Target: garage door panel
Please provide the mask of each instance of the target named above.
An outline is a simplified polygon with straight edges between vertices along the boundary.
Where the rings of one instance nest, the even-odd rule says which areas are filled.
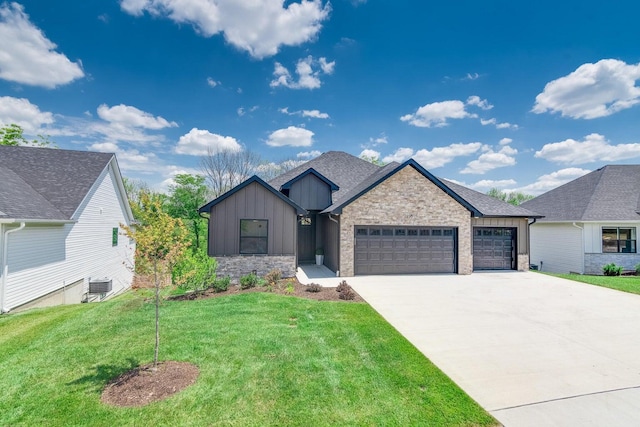
[[[475,227],[473,233],[473,240],[474,270],[479,270],[498,269],[502,270],[515,268],[515,256],[514,252],[516,232],[513,228],[495,227]]]
[[[394,274],[427,273],[452,273],[456,271],[456,232],[454,228],[431,227],[382,227],[356,226],[356,237],[355,274]]]

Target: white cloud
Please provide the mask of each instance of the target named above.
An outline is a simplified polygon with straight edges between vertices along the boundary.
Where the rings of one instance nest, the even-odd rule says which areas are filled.
[[[241,117],[245,115],[245,111],[244,107],[239,107],[237,110],[237,115]]]
[[[377,151],[370,149],[364,149],[359,155],[358,157],[362,158],[378,160],[380,157],[381,153]]]
[[[457,157],[465,156],[473,154],[480,150],[483,145],[479,142],[475,142],[466,144],[460,143],[456,143],[443,147],[435,147],[431,150],[423,149],[416,151],[410,148],[400,148],[391,155],[386,156],[382,160],[386,163],[394,161],[398,162],[402,162],[412,157],[424,167],[428,169],[440,167],[452,161]]]
[[[328,119],[329,115],[327,113],[323,113],[318,110],[302,110],[302,116],[305,117],[315,118],[322,119]]]
[[[427,104],[417,109],[415,113],[402,116],[400,120],[407,122],[412,125],[419,127],[443,127],[448,125],[448,119],[478,118],[477,114],[468,112],[466,106],[475,106],[485,110],[493,108],[491,104],[477,96],[473,95],[468,98],[466,102],[458,100],[451,100]]]
[[[206,79],[208,86],[209,86],[213,88],[219,85],[220,83],[220,81],[216,81],[216,80],[210,77],[207,77],[207,81]]]
[[[493,188],[504,188],[516,185],[517,183],[514,179],[496,180],[481,180],[471,184],[469,184],[451,179],[447,179],[450,181],[455,183],[481,192],[485,192]]]
[[[378,137],[375,138],[371,137],[369,139],[369,143],[374,146],[376,146],[382,144],[386,144],[388,143],[388,139],[385,133],[381,133]]]
[[[52,124],[54,121],[52,112],[41,112],[38,106],[33,104],[28,100],[24,98],[16,98],[8,96],[0,96],[0,126],[6,126],[10,124],[16,124],[22,127],[26,134],[34,135],[38,133],[40,128],[44,125]]]
[[[475,80],[479,78],[481,76],[477,73],[467,73],[465,77],[461,80]]]
[[[288,107],[278,109],[278,111],[284,114],[291,115],[297,115],[303,117],[323,119],[328,119],[330,116],[326,113],[321,112],[317,109],[311,110],[302,110],[289,112]]]
[[[467,167],[459,172],[463,174],[483,174],[494,169],[507,166],[512,166],[516,164],[515,155],[518,151],[508,145],[503,145],[501,149],[497,152],[490,148],[478,157],[478,159],[472,161],[467,164]]]
[[[175,150],[177,154],[184,154],[200,156],[201,155],[207,155],[211,150],[215,153],[227,151],[237,152],[241,150],[242,148],[235,138],[227,136],[223,136],[204,130],[192,128],[188,133],[180,137]]]
[[[484,110],[488,110],[493,108],[493,104],[492,106],[486,99],[482,99],[478,96],[474,95],[469,97],[468,98],[466,102],[467,105],[472,105],[477,106],[482,109]]]
[[[323,153],[322,152],[317,150],[311,150],[313,151],[301,152],[297,153],[297,158],[306,159],[311,159],[319,156]]]
[[[310,54],[308,57],[300,59],[297,63],[296,68],[296,73],[298,76],[298,81],[295,81],[288,69],[278,62],[275,63],[273,74],[275,78],[270,83],[270,87],[275,87],[282,86],[293,89],[316,89],[321,87],[322,83],[320,79],[320,75],[330,75],[334,72],[335,61],[328,63],[324,57],[315,60]]]
[[[57,46],[46,37],[43,32],[29,21],[29,17],[24,11],[24,7],[16,2],[0,4],[0,66],[0,78],[17,83],[50,88],[69,83],[74,80],[85,76],[80,64],[72,62],[64,55],[55,51]]]
[[[160,161],[154,152],[143,153],[136,149],[122,149],[118,144],[111,142],[99,142],[88,146],[89,150],[94,151],[111,153],[115,153],[118,163],[119,168],[125,172],[140,172],[149,174],[156,173],[160,168]]]
[[[591,172],[590,170],[578,168],[565,168],[552,173],[540,176],[534,183],[515,189],[507,191],[515,191],[522,192],[526,194],[537,195],[544,193],[557,187]]]
[[[480,119],[481,124],[484,126],[489,125],[493,125],[498,129],[518,129],[518,125],[507,122],[499,123],[496,118],[492,118],[488,119]]]
[[[259,59],[277,54],[281,46],[296,46],[314,39],[322,28],[322,22],[328,18],[331,8],[328,2],[323,5],[321,0],[303,0],[299,2],[289,3],[285,8],[283,0],[121,0],[120,5],[124,11],[135,16],[140,16],[146,11],[152,15],[166,17],[179,24],[191,24],[200,35],[207,37],[222,33],[227,42]]]
[[[633,158],[640,157],[640,143],[636,143],[612,145],[607,141],[603,135],[594,133],[586,136],[583,141],[577,141],[573,139],[568,139],[558,142],[546,144],[540,150],[535,153],[535,157],[558,163],[563,163],[575,165],[589,163],[599,161],[615,161]]]
[[[290,126],[286,128],[277,130],[271,133],[266,143],[270,146],[277,147],[287,146],[300,147],[307,147],[313,145],[313,137],[314,133],[306,129],[293,126]]]
[[[143,111],[135,107],[122,104],[113,107],[109,107],[105,104],[101,104],[97,110],[98,116],[104,120],[114,124],[126,127],[130,127],[157,130],[169,127],[178,127],[177,123],[173,122],[169,122],[165,119],[159,116],[155,117],[151,114]]]
[[[514,141],[510,138],[502,138],[499,142],[500,145],[507,145]]]
[[[535,113],[542,113],[546,112],[559,113],[563,116],[578,119],[591,119],[608,116],[622,110],[632,107],[640,102],[640,87],[636,87],[636,82],[640,77],[640,64],[630,65],[622,61],[613,59],[604,59],[594,63],[585,63],[568,75],[552,81],[546,84],[543,92],[537,95],[535,104],[532,110]]]

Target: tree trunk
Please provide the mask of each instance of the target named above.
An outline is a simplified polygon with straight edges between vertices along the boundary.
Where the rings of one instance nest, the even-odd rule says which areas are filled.
[[[155,338],[154,361],[154,369],[156,369],[158,364],[159,344],[160,335],[159,334],[159,294],[160,284],[158,279],[157,264],[157,260],[154,259],[153,264],[154,273],[155,291]]]

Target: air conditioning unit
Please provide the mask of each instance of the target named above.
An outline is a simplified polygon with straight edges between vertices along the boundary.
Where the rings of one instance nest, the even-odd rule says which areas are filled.
[[[112,290],[112,279],[89,279],[89,294],[98,294],[107,293]]]

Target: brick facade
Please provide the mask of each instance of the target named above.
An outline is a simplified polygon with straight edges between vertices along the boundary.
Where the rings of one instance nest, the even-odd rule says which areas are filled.
[[[344,208],[340,220],[340,276],[354,276],[354,226],[359,225],[443,226],[458,227],[458,274],[471,274],[473,266],[473,261],[471,245],[471,217],[470,212],[412,167],[405,167],[389,178]]]
[[[249,274],[253,271],[256,271],[258,276],[263,277],[270,271],[274,269],[279,269],[282,273],[282,277],[294,277],[297,268],[295,255],[287,256],[242,255],[240,256],[228,256],[216,257],[217,265],[217,276],[220,277],[230,276],[233,282],[237,281],[242,276]]]

